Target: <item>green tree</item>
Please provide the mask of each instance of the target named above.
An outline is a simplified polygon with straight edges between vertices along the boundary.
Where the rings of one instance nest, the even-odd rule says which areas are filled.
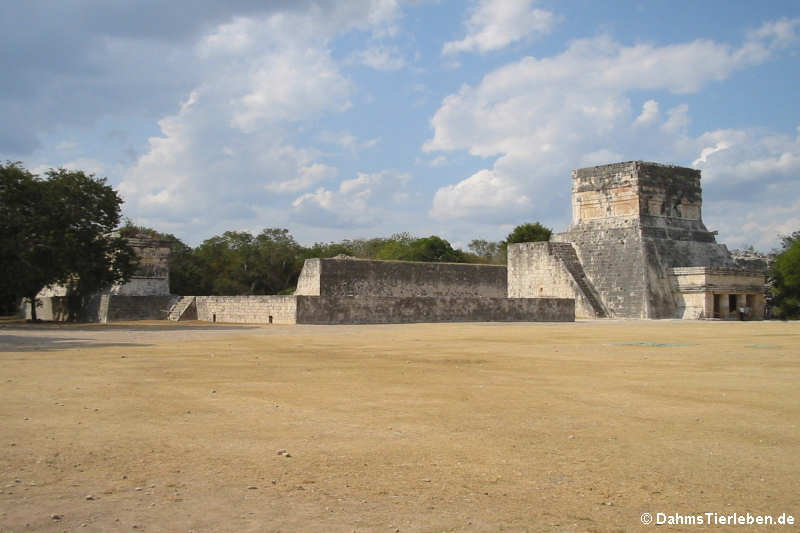
[[[468,244],[468,248],[476,257],[479,262],[494,264],[501,264],[505,263],[505,249],[500,242],[489,241],[482,239],[474,239]]]
[[[374,244],[379,245],[374,248],[374,258],[381,260],[412,260],[411,247],[415,239],[411,234],[405,232],[393,234],[388,238],[382,239]]]
[[[772,280],[771,292],[773,297],[772,302],[775,316],[786,319],[795,319],[800,318],[800,230],[782,238],[782,249],[777,254],[770,270],[770,276]]]
[[[411,260],[416,261],[441,262],[467,262],[463,251],[454,249],[448,241],[436,236],[429,236],[431,237],[415,239],[412,243],[410,249]]]
[[[263,274],[261,279],[263,294],[276,294],[295,287],[303,264],[302,249],[286,228],[269,228],[263,230],[256,238],[258,249],[258,256]]]
[[[527,223],[516,226],[503,242],[507,245],[514,243],[549,241],[549,240],[553,231],[537,222],[535,223]]]
[[[119,223],[122,200],[106,181],[80,171],[52,169],[46,173],[46,179],[41,179],[24,169],[21,163],[9,163],[0,166],[0,230],[3,236],[0,246],[4,267],[11,274],[4,290],[30,301],[32,319],[36,319],[36,294],[45,286],[58,283],[67,287],[71,319],[76,319],[79,311],[91,293],[130,278],[136,266],[135,254],[122,237],[111,232]]]
[[[98,178],[78,170],[52,169],[46,173],[47,179],[43,181],[46,193],[44,205],[48,210],[47,219],[55,228],[53,245],[56,251],[56,265],[61,269],[54,282],[66,285],[71,320],[76,320],[92,293],[103,290],[115,283],[127,281],[135,271],[137,261],[135,253],[124,238],[113,231],[119,225],[123,200],[106,182],[106,178]]]
[[[215,236],[203,242],[193,253],[201,278],[197,286],[203,289],[199,294],[231,295],[250,294],[274,294],[285,291],[295,285],[302,265],[303,251],[286,229],[276,228],[267,228],[256,236],[246,232],[227,231],[221,236]]]
[[[0,165],[0,263],[3,267],[3,274],[0,278],[0,292],[7,307],[13,301],[15,306],[20,299],[27,297],[32,303],[32,319],[36,319],[35,295],[45,286],[55,280],[60,272],[56,267],[56,250],[53,244],[55,229],[48,219],[45,207],[45,187],[38,178],[22,167],[21,162],[8,162],[4,165]]]

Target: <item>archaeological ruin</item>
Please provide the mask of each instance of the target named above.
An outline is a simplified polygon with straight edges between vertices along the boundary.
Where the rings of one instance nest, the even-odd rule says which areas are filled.
[[[765,271],[740,269],[725,246],[716,242],[715,233],[708,230],[702,221],[700,171],[688,168],[634,161],[574,170],[572,177],[572,224],[565,232],[552,235],[551,242],[510,245],[508,251],[509,297],[566,297],[576,299],[576,317],[589,318],[615,317],[630,318],[739,318],[739,313],[750,319],[763,318],[765,302]]]
[[[179,296],[170,295],[169,272],[170,243],[141,234],[126,238],[139,259],[136,271],[128,282],[114,285],[108,289],[92,296],[88,304],[81,311],[80,320],[92,322],[105,322],[121,320],[165,319],[169,309],[179,300]],[[63,321],[68,319],[67,290],[65,286],[57,285],[44,288],[37,296],[37,317],[43,320]],[[30,306],[23,304],[22,309],[26,318],[30,318]]]
[[[682,318],[759,319],[764,317],[765,279],[764,269],[740,267],[702,222],[700,170],[636,161],[573,170],[572,178],[572,223],[565,232],[554,234],[549,242],[510,244],[507,266],[370,260],[343,257],[306,260],[293,296],[177,296],[169,294],[169,244],[140,235],[130,240],[141,260],[136,274],[130,281],[95,296],[83,319],[102,322],[141,319],[197,320],[212,322],[278,324],[349,324],[484,321],[571,321],[577,318]],[[41,319],[62,321],[66,316],[64,288],[52,287],[39,293]]]

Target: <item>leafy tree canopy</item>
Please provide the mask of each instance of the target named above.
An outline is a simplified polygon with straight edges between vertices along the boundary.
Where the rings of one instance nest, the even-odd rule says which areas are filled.
[[[135,254],[123,237],[112,232],[119,224],[122,200],[106,181],[83,172],[63,169],[50,169],[43,180],[25,170],[20,163],[9,162],[0,166],[0,253],[4,266],[14,275],[6,277],[2,290],[16,298],[25,297],[31,301],[31,315],[35,319],[35,295],[45,286],[58,283],[67,287],[70,304],[71,318],[75,319],[86,298],[92,293],[130,278],[136,266]]]
[[[507,237],[504,242],[507,244],[528,242],[549,241],[552,233],[552,230],[542,225],[538,222],[533,223],[527,223],[517,226]]]
[[[782,248],[777,254],[771,268],[772,290],[774,313],[778,318],[793,319],[800,318],[800,230],[790,235],[782,237]]]

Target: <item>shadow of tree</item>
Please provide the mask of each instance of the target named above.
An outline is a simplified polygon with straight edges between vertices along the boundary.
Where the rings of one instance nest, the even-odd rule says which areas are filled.
[[[198,324],[186,325],[168,324],[143,324],[139,325],[121,324],[84,324],[38,323],[18,324],[0,325],[0,352],[21,352],[50,351],[89,347],[95,348],[112,347],[141,347],[152,346],[154,343],[142,342],[147,340],[147,333],[181,332],[188,333],[199,331],[237,331],[257,329],[261,326]],[[104,336],[110,333],[143,333],[134,340],[128,341],[117,338],[104,340]]]
[[[0,335],[0,353],[5,352],[44,352],[71,349],[85,347],[97,348],[110,347],[140,347],[151,346],[151,344],[144,343],[122,342],[103,342],[96,339],[71,337],[8,335],[3,335]]]

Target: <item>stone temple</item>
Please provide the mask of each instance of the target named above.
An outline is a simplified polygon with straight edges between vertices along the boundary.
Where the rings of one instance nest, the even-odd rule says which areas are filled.
[[[723,318],[764,318],[765,272],[739,267],[728,251],[703,224],[700,171],[687,168],[635,161],[574,170],[572,177],[572,223],[567,231],[553,235],[551,241],[509,245],[507,266],[367,260],[343,257],[305,260],[294,296],[171,296],[168,283],[169,243],[138,236],[131,241],[140,257],[139,269],[132,280],[96,296],[82,318],[101,322],[137,319],[160,319],[275,324],[344,324],[489,321],[571,321],[577,318]],[[54,287],[40,293],[42,319],[64,320],[66,307],[63,288]]]
[[[550,242],[510,245],[508,252],[509,297],[566,297],[576,299],[576,317],[677,318],[736,318],[743,309],[750,319],[764,317],[765,272],[739,268],[726,247],[719,243],[703,223],[700,171],[688,168],[635,161],[574,170],[572,174],[572,223],[567,231],[553,235]]]

